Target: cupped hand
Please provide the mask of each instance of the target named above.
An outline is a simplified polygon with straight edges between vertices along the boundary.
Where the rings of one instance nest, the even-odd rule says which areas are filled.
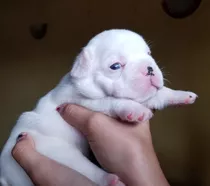
[[[130,186],[133,185],[137,186],[144,185],[144,186],[151,185],[158,185],[164,186],[168,184],[159,165],[159,163],[155,154],[153,146],[152,141],[149,122],[139,123],[128,123],[122,122],[112,118],[100,113],[89,110],[79,106],[68,104],[64,104],[57,108],[57,110],[66,122],[79,130],[86,137],[95,156],[99,163],[109,172],[117,174],[121,179],[125,183]]]

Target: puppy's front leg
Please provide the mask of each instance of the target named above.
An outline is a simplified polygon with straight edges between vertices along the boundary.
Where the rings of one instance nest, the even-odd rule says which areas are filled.
[[[155,97],[151,98],[151,99],[144,103],[145,106],[151,109],[162,109],[167,106],[174,105],[183,105],[190,104],[194,103],[197,97],[197,96],[195,93],[187,91],[175,90],[169,89],[171,88],[163,87],[162,89],[158,90],[158,91]]]
[[[118,99],[120,100],[113,100],[112,109],[113,113],[122,120],[132,122],[142,122],[151,119],[151,118],[153,115],[152,111],[141,104],[130,100]]]
[[[115,118],[119,118],[124,121],[133,122],[145,121],[150,119],[153,115],[152,111],[141,104],[137,102],[127,99],[118,99],[110,97],[107,97],[102,99],[96,100],[88,100],[90,99],[81,100],[78,102],[76,103],[78,104],[85,107],[94,110],[92,111],[96,111],[104,113]]]

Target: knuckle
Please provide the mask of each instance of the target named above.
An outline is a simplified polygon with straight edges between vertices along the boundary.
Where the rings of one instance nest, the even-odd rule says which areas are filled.
[[[12,156],[15,157],[17,152],[17,146],[14,146],[11,152]]]
[[[64,107],[62,111],[63,115],[72,115],[75,110],[75,109],[74,105],[68,104],[65,106]]]
[[[90,117],[88,121],[88,125],[87,126],[89,130],[91,130],[95,127],[94,126],[99,124],[101,120],[102,114],[97,112],[93,112],[93,113]]]
[[[24,149],[20,143],[17,143],[13,148],[11,152],[12,156],[15,157],[22,153],[24,150]]]
[[[100,121],[101,117],[102,114],[97,112],[94,112],[89,119],[89,123],[95,123],[99,121]]]

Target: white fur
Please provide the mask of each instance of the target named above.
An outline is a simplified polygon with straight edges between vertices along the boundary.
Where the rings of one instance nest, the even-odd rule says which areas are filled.
[[[37,151],[44,155],[78,171],[99,185],[109,185],[109,181],[106,177],[107,173],[90,162],[87,158],[87,142],[79,132],[65,122],[56,111],[56,107],[63,103],[75,103],[96,111],[102,112],[110,116],[133,122],[139,120],[144,121],[150,119],[153,115],[150,109],[162,109],[170,104],[190,104],[194,102],[197,96],[193,92],[177,91],[164,87],[163,78],[162,74],[155,61],[150,54],[150,49],[141,36],[131,31],[127,30],[116,29],[102,32],[94,37],[81,52],[76,59],[71,72],[67,74],[55,88],[46,95],[40,99],[37,105],[33,111],[23,113],[20,117],[3,149],[0,160],[2,185],[21,186],[29,186],[33,185],[29,178],[22,169],[11,156],[11,150],[15,144],[17,136],[22,132],[26,132],[30,134],[35,141]],[[115,70],[110,69],[110,66],[117,62],[122,63],[122,68]],[[148,65],[154,69],[154,76],[147,75],[147,69]]]

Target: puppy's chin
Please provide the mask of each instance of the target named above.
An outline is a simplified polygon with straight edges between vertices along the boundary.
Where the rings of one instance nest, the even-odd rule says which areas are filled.
[[[117,83],[119,84],[114,84],[112,95],[113,97],[120,98],[131,99],[140,102],[140,103],[145,101],[151,98],[156,95],[156,94],[158,90],[154,85],[152,85],[150,81],[142,81],[144,82],[139,82],[136,84],[129,83],[123,84]]]
[[[163,86],[163,84],[161,78],[155,77],[156,78],[145,76],[143,77],[140,78],[142,79],[135,79],[133,80],[131,86],[130,84],[130,89],[134,91],[133,92],[135,92],[135,94],[133,93],[133,95],[137,95],[135,98],[135,100],[138,100],[138,102],[143,102],[151,98],[156,95],[157,92],[159,88]]]
[[[158,88],[150,83],[149,83],[140,91],[139,95],[140,96],[135,99],[136,101],[141,103],[144,102],[149,99],[155,96],[158,90]]]
[[[145,94],[145,97],[148,97],[145,99],[149,99],[154,96],[155,96],[158,90],[158,88],[156,86],[152,85],[150,85],[150,86],[147,90]],[[144,101],[145,101],[145,100],[144,99]]]

